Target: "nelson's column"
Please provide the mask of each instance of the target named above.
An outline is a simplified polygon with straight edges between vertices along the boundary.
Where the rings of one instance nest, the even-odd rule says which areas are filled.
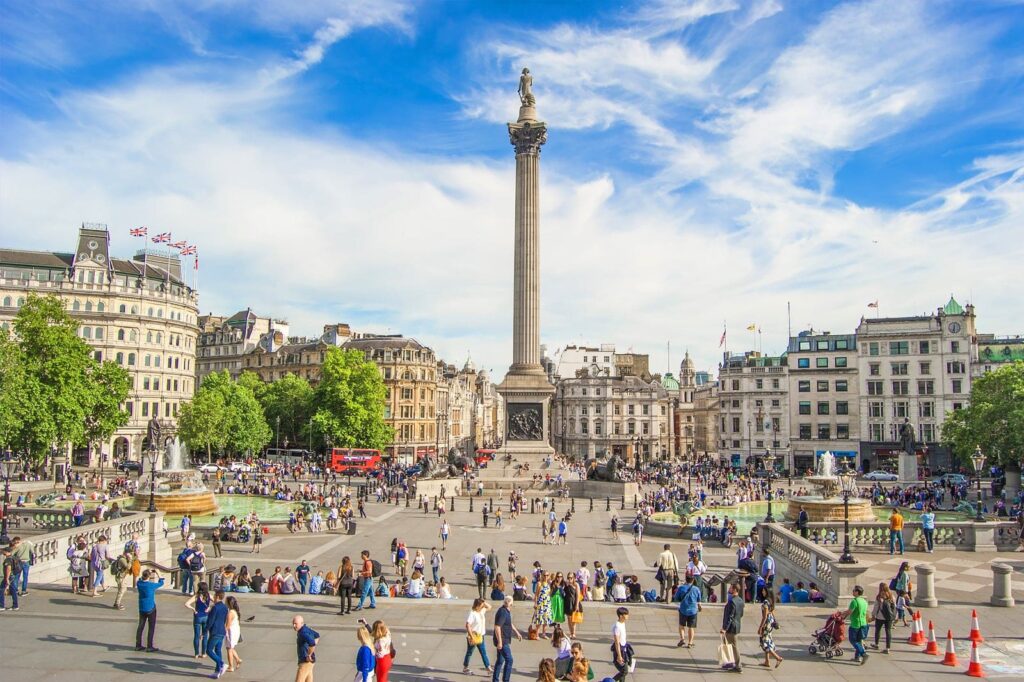
[[[537,119],[530,71],[524,68],[519,82],[521,105],[517,122],[508,124],[509,137],[516,156],[514,290],[513,313],[513,361],[499,389],[505,403],[506,415],[505,441],[498,457],[509,456],[520,463],[530,463],[533,468],[555,452],[549,444],[549,405],[555,389],[549,382],[540,361],[540,336],[539,313],[540,290],[539,255],[539,157],[541,146],[546,142],[547,130],[545,123]]]

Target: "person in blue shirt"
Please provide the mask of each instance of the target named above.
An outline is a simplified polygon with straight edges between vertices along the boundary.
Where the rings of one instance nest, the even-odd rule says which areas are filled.
[[[373,649],[373,637],[365,627],[359,626],[357,629],[357,638],[360,642],[360,646],[357,652],[356,661],[357,673],[355,679],[358,682],[369,682],[373,673],[375,668],[376,659]]]
[[[780,603],[791,603],[793,600],[792,596],[794,592],[794,588],[790,583],[789,578],[783,578],[783,584],[779,590],[779,599]]]
[[[166,583],[156,569],[148,569],[142,575],[137,585],[139,605],[139,619],[136,636],[136,651],[143,651],[142,638],[144,629],[148,626],[147,646],[144,650],[156,653],[157,649],[154,645],[154,640],[157,614],[155,599],[155,592]]]
[[[934,512],[927,510],[921,514],[920,519],[922,526],[922,531],[925,540],[928,553],[932,553],[934,548],[935,518]]]
[[[679,599],[679,633],[680,637],[677,647],[684,647],[684,639],[688,649],[693,647],[697,623],[698,613],[701,609],[701,589],[695,585],[694,575],[686,575],[685,584],[679,588],[677,595]]]
[[[193,611],[193,619],[194,637],[193,642],[195,659],[203,658],[209,641],[208,619],[208,612],[213,603],[205,582],[200,582],[197,587],[196,593],[186,602],[185,606]]]
[[[304,558],[295,569],[294,573],[299,583],[301,593],[305,594],[307,591],[308,581],[309,583],[310,568]]]
[[[227,618],[229,610],[224,603],[225,594],[221,589],[215,592],[212,606],[208,609],[207,625],[209,636],[206,653],[215,664],[215,672],[209,676],[213,679],[218,679],[225,673],[226,665],[222,656],[222,648],[227,632]]]
[[[798,581],[795,589],[793,593],[793,603],[809,603],[809,591],[807,590],[802,582]]]
[[[297,646],[298,669],[295,682],[313,682],[313,669],[316,661],[315,648],[319,639],[319,634],[304,623],[302,615],[297,615],[293,618],[292,625],[297,634],[296,642]]]

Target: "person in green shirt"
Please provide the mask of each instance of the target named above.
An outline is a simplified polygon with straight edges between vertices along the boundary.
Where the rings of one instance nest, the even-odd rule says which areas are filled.
[[[864,591],[861,586],[855,585],[852,591],[853,597],[846,611],[842,614],[844,619],[849,618],[849,639],[855,650],[854,661],[862,665],[867,661],[868,656],[863,643],[868,634],[867,616],[868,612],[868,602],[863,596]]]

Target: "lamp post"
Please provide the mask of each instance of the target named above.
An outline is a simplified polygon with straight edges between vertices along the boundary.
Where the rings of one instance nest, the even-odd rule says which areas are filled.
[[[764,520],[765,523],[774,523],[775,521],[772,511],[773,492],[772,491],[772,475],[774,472],[774,462],[776,458],[772,455],[766,454],[763,458],[765,468],[768,474],[768,488],[767,501],[768,503],[767,514]]]
[[[985,455],[981,452],[980,445],[976,445],[976,449],[970,458],[976,475],[977,485],[977,501],[975,522],[984,522],[982,511],[981,473],[985,464],[986,459]]]
[[[839,474],[840,483],[844,502],[844,548],[838,563],[849,564],[857,563],[850,549],[849,520],[849,501],[850,497],[856,490],[856,471],[846,463],[843,469]]]
[[[10,540],[8,533],[9,486],[10,479],[14,472],[15,467],[17,463],[10,450],[6,450],[0,462],[4,479],[3,513],[2,524],[0,527],[0,545],[10,545]]]
[[[746,423],[748,428],[748,455],[746,461],[746,467],[749,475],[750,469],[750,461],[752,454],[752,447],[751,432],[752,422],[748,419]]]
[[[151,443],[147,454],[150,465],[150,475],[151,479],[150,486],[150,494],[148,510],[149,513],[153,513],[157,511],[155,504],[155,483],[156,465],[158,458],[158,449]]]
[[[280,414],[276,418],[276,446],[279,450],[280,446],[280,421],[281,423]]]

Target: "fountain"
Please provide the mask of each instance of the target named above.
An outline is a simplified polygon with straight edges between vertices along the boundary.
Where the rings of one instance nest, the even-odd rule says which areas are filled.
[[[844,500],[838,493],[840,485],[839,477],[836,473],[835,458],[831,452],[825,452],[817,460],[814,475],[806,477],[806,481],[818,490],[818,495],[797,496],[790,498],[786,517],[791,520],[798,519],[801,505],[807,513],[810,521],[836,522],[844,520]],[[849,521],[876,521],[870,500],[851,496],[849,500]]]
[[[207,489],[202,479],[202,475],[198,470],[184,468],[181,442],[177,438],[166,446],[166,459],[168,468],[158,471],[150,471],[150,477],[155,477],[154,504],[158,510],[172,514],[190,514],[201,515],[217,511],[217,504],[213,492]],[[149,509],[150,487],[147,483],[141,484],[134,498],[133,508],[141,510]]]

